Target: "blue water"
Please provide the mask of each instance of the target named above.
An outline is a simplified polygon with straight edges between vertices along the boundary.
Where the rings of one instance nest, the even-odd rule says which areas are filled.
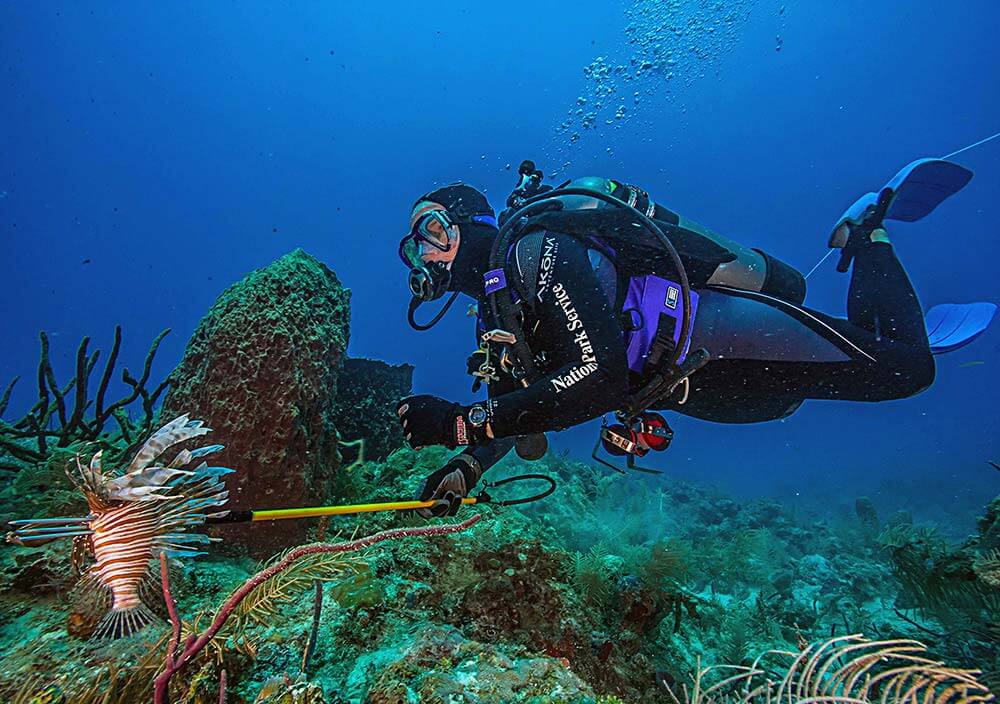
[[[91,2],[5,3],[0,9],[0,209],[3,335],[0,380],[23,375],[12,400],[12,413],[31,406],[38,329],[51,332],[57,370],[65,376],[82,335],[107,351],[114,324],[124,325],[123,361],[135,369],[155,333],[170,326],[153,375],[169,373],[201,316],[225,287],[297,246],[327,262],[354,293],[350,354],[416,364],[415,389],[465,401],[471,398],[463,361],[473,345],[471,322],[458,308],[433,332],[414,333],[405,324],[406,274],[394,252],[414,199],[437,184],[462,179],[485,190],[499,207],[515,179],[506,167],[528,157],[561,177],[601,174],[642,185],[673,210],[807,270],[822,256],[830,224],[861,192],[876,188],[912,158],[945,154],[1000,130],[996,2],[729,2],[732,22],[676,41],[679,61],[671,78],[652,72],[617,87],[592,129],[559,126],[599,89],[583,72],[597,58],[626,67],[638,48],[629,42],[629,23],[654,22],[672,3],[597,2],[476,5],[465,3],[172,3]],[[921,515],[968,520],[1000,487],[1000,475],[985,462],[999,457],[1000,325],[971,346],[939,360],[937,383],[915,399],[875,405],[810,401],[786,422],[736,428],[677,418],[677,440],[660,462],[670,476],[695,477],[744,494],[849,504],[863,492],[883,506],[905,504]],[[893,227],[894,243],[925,304],[1000,299],[996,240],[1000,218],[1000,143],[998,139],[957,158],[977,174],[969,186],[921,223]],[[847,282],[829,260],[811,279],[807,304],[842,315]],[[595,428],[591,425],[555,437],[556,446],[589,454]],[[672,21],[719,17],[718,3],[688,2]]]

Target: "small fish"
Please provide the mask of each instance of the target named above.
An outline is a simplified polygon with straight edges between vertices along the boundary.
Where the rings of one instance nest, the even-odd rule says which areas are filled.
[[[172,558],[205,554],[192,546],[212,542],[208,536],[189,531],[209,518],[225,516],[229,511],[205,512],[225,503],[229,495],[221,478],[234,470],[200,463],[194,470],[181,469],[194,460],[223,449],[219,444],[179,452],[169,464],[156,464],[157,459],[170,447],[210,432],[201,422],[182,415],[155,432],[135,455],[121,475],[104,473],[99,450],[86,466],[76,457],[76,472],[66,471],[70,479],[87,500],[90,514],[84,517],[30,519],[10,522],[16,530],[6,536],[8,542],[33,548],[60,538],[74,538],[74,551],[87,550],[95,560],[84,573],[78,588],[82,594],[96,598],[111,595],[110,609],[94,630],[93,637],[125,637],[158,620],[143,599],[148,584],[156,575],[156,563],[162,553]]]
[[[985,365],[985,361],[981,360],[977,360],[975,361],[971,361],[960,364],[958,368],[964,368],[978,366]]]

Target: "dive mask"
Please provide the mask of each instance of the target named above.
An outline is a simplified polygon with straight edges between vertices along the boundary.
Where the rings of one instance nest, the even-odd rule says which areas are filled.
[[[411,269],[409,279],[409,288],[414,297],[425,301],[436,300],[446,291],[450,282],[450,273],[448,265],[445,261],[432,259],[435,251],[444,253],[449,251],[455,245],[450,236],[450,228],[457,225],[447,210],[433,203],[415,214],[410,232],[399,241],[398,254],[401,261]],[[496,227],[496,219],[490,214],[479,214],[466,218],[469,222]]]
[[[432,210],[421,215],[415,220],[410,232],[400,240],[398,251],[401,260],[405,265],[415,268],[427,265],[423,257],[428,253],[424,246],[425,244],[441,252],[448,252],[452,245],[449,238],[448,229],[455,224],[446,211],[442,210]]]
[[[447,262],[427,260],[434,251],[447,252],[453,245],[449,237],[449,228],[454,224],[446,211],[442,209],[434,209],[419,215],[414,222],[409,233],[400,240],[398,251],[400,260],[411,269],[408,281],[410,291],[415,298],[425,301],[436,300],[447,290],[450,278]]]

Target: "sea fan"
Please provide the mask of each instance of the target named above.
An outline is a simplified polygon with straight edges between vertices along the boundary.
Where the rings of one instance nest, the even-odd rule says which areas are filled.
[[[699,667],[690,690],[686,686],[676,690],[666,687],[673,704],[747,704],[781,702],[793,702],[815,704],[968,704],[993,701],[994,697],[977,678],[978,672],[948,667],[942,663],[925,657],[926,648],[920,642],[909,640],[870,641],[857,635],[839,637],[809,647],[801,652],[768,651],[748,667],[732,666]],[[774,655],[789,661],[779,682],[762,665],[763,658]],[[721,674],[722,680],[710,685],[705,682],[715,674]]]
[[[573,567],[572,572],[573,582],[578,591],[594,604],[602,606],[606,603],[611,593],[611,586],[605,563],[608,553],[603,545],[598,544],[592,547],[586,555],[576,552],[573,558]]]

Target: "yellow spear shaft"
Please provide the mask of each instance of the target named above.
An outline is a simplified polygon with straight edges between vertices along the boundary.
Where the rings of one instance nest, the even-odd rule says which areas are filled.
[[[410,510],[434,507],[439,501],[430,500],[424,501],[411,500],[405,501],[280,509],[252,510],[234,510],[223,516],[210,518],[205,522],[213,524],[236,523],[305,518],[335,515],[343,515],[392,510]],[[524,474],[484,483],[482,491],[476,496],[463,498],[461,504],[469,505],[493,503],[498,506],[506,506],[531,502],[547,497],[554,491],[556,484],[552,478],[541,474]],[[487,494],[486,489],[523,480],[541,480],[550,484],[547,489],[533,496],[497,501]]]
[[[334,515],[343,515],[390,510],[409,510],[433,507],[436,501],[420,501],[412,500],[407,501],[328,506],[297,508],[244,511],[235,511],[227,516],[208,521],[212,523],[225,523],[236,522],[277,520],[316,517]],[[462,498],[462,505],[474,505],[478,500],[474,497]]]

